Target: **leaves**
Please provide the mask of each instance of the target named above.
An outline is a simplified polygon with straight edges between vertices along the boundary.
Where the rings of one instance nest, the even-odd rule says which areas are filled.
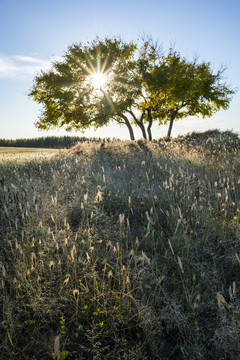
[[[140,126],[144,139],[147,133],[143,124],[147,124],[149,139],[151,139],[151,127],[154,120],[161,124],[189,116],[200,115],[208,118],[221,109],[227,109],[234,93],[222,80],[224,69],[220,69],[217,73],[213,73],[210,63],[203,62],[199,64],[195,61],[188,61],[177,52],[170,49],[167,55],[163,54],[161,49],[149,39],[142,42],[141,46],[132,42],[126,43],[117,38],[106,38],[102,41],[97,38],[85,46],[81,43],[72,45],[60,61],[55,61],[52,65],[52,69],[35,77],[33,88],[28,95],[44,106],[36,126],[46,130],[56,127],[63,127],[67,130],[84,130],[92,126],[96,128],[107,125],[113,120],[127,125],[132,139],[134,138],[132,124]],[[91,81],[91,75],[97,72],[103,74],[108,78],[103,88],[95,89]]]
[[[65,351],[60,352],[60,360],[65,360],[67,357],[69,353],[69,352],[65,350]]]

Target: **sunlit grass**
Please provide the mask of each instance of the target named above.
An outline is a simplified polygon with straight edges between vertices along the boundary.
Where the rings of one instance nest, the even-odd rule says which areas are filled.
[[[98,144],[80,144],[71,149],[52,154],[22,155],[20,160],[13,157],[0,159],[0,220],[1,246],[0,257],[1,305],[3,309],[1,317],[1,353],[4,359],[178,359],[237,359],[240,355],[240,298],[239,294],[240,272],[240,141],[238,135],[228,132],[211,131],[202,134],[196,133],[170,141],[162,140],[149,143],[145,141],[120,141]]]

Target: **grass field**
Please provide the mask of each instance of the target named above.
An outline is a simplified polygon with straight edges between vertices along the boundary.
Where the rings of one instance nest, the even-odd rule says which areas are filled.
[[[43,148],[45,149],[35,148],[31,148],[13,147],[1,147],[0,145],[0,156],[13,155],[19,154],[18,155],[37,153],[52,153],[58,151],[60,150],[53,149],[49,149]]]
[[[148,142],[141,140],[134,142],[122,141],[98,144],[80,144],[69,150],[31,154],[0,156],[0,292],[1,314],[0,353],[3,359],[31,360],[64,359],[126,359],[181,360],[240,359],[240,139],[236,133],[214,131],[195,133],[169,141]]]

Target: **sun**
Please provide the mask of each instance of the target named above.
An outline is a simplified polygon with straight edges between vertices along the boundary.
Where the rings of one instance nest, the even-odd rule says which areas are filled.
[[[95,90],[104,88],[105,83],[106,85],[107,79],[106,75],[103,74],[105,73],[97,72],[91,75],[91,83]]]

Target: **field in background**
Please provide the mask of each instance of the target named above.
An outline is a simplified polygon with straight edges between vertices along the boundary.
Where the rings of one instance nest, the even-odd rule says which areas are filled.
[[[13,155],[0,158],[0,294],[1,316],[0,352],[3,359],[29,359],[33,360],[62,359],[187,360],[240,359],[240,140],[238,135],[231,132],[208,131],[204,133],[194,133],[168,141],[164,139],[152,142],[111,141],[98,143],[81,143],[71,149],[52,153]]]
[[[14,147],[0,147],[0,156],[3,155],[18,155],[34,153],[52,153],[57,151],[59,150],[53,149],[30,148]]]

